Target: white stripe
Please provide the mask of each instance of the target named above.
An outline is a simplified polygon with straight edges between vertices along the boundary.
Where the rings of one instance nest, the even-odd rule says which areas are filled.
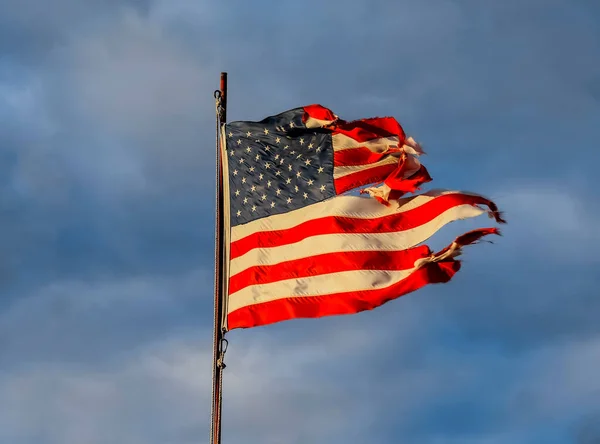
[[[330,124],[334,122],[336,120],[323,120],[317,119],[310,117],[309,116],[305,123],[306,128],[320,128]]]
[[[359,142],[349,136],[342,134],[334,134],[332,137],[332,143],[334,152],[350,149],[364,147],[375,153],[382,153],[386,151],[390,148],[399,148],[399,136],[392,136],[377,138],[362,142]],[[405,144],[403,146],[406,153],[418,156],[419,155],[424,154],[419,144],[415,142],[412,137],[408,137]]]
[[[388,287],[404,279],[414,272],[415,268],[405,270],[361,270],[347,271],[279,281],[270,283],[248,286],[230,295],[229,300],[228,313],[246,306],[292,297],[320,296],[329,294],[353,291],[374,290]]]
[[[231,231],[231,242],[237,241],[256,232],[283,230],[292,228],[310,220],[333,216],[367,219],[382,217],[411,210],[423,205],[440,196],[448,194],[462,194],[473,195],[475,194],[458,191],[438,189],[392,202],[390,206],[386,206],[372,198],[368,197],[341,195],[296,210],[259,219],[233,227]]]
[[[400,152],[390,153],[389,156],[375,163],[352,166],[334,166],[333,176],[335,180],[354,173],[392,164],[398,164],[399,160]]]
[[[405,143],[403,146],[404,150],[408,153],[413,155],[418,156],[425,154],[425,153],[419,143],[415,141],[412,137],[408,137],[407,139],[406,137]]]
[[[287,261],[295,260],[315,255],[348,251],[397,251],[407,249],[424,242],[442,227],[455,220],[479,216],[486,211],[471,205],[460,205],[449,209],[427,223],[408,230],[389,233],[336,233],[311,236],[296,243],[267,248],[256,248],[230,261],[230,277],[251,267],[259,265],[272,265]]]
[[[365,147],[369,148],[371,151],[379,153],[384,152],[389,148],[398,148],[399,137],[395,136],[384,137],[368,140],[370,141],[360,142],[344,134],[334,134],[332,137],[332,142],[334,151],[341,151],[354,148]]]

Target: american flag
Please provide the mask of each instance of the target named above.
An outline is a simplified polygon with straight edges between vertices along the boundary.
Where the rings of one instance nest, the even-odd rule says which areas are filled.
[[[499,232],[494,228],[476,230],[458,238],[447,248],[437,253],[420,244],[449,222],[488,213],[502,223],[495,204],[484,197],[471,193],[437,190],[409,197],[400,197],[432,179],[417,158],[423,153],[419,145],[406,135],[397,121],[389,117],[366,119],[350,122],[342,121],[330,110],[318,104],[290,110],[257,122],[231,122],[224,127],[222,165],[225,180],[227,240],[226,296],[227,329],[253,327],[291,319],[355,313],[373,308],[430,283],[448,282],[461,265],[455,258],[463,245],[475,242],[484,235]],[[362,190],[368,197],[351,194],[361,186],[377,184]]]

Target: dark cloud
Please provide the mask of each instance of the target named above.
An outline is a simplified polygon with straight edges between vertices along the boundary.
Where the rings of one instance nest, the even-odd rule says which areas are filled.
[[[20,63],[31,64],[37,64],[46,57],[48,52],[60,46],[65,45],[82,30],[89,26],[114,19],[116,13],[125,8],[131,8],[143,13],[149,11],[151,0],[60,0],[50,3],[42,2],[35,0],[26,0],[20,1],[4,0],[1,2],[2,14],[0,18],[0,53]]]
[[[426,6],[408,2],[368,1],[258,5],[250,2],[85,1],[63,0],[49,4],[27,1],[3,1],[0,22],[0,213],[0,390],[9,394],[0,410],[0,437],[15,442],[161,442],[191,442],[206,434],[208,379],[214,176],[213,93],[221,70],[229,71],[229,118],[255,120],[291,107],[319,101],[347,119],[394,114],[425,147],[435,186],[481,191],[498,200],[510,223],[496,243],[467,249],[463,269],[451,284],[424,289],[369,313],[314,321],[294,321],[251,331],[233,332],[226,385],[227,439],[261,442],[358,441],[449,443],[549,442],[548,434],[566,433],[585,443],[595,439],[586,422],[597,410],[597,384],[590,371],[598,366],[597,229],[600,211],[595,199],[599,105],[595,86],[600,75],[598,7],[593,1],[540,0],[491,2],[436,0]],[[490,222],[479,219],[449,226],[430,242],[443,248],[458,233]]]

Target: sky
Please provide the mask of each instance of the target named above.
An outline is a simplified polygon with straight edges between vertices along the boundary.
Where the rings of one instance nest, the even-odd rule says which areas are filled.
[[[597,198],[600,124],[600,4],[594,0],[338,0],[297,2],[257,0],[0,0],[0,444],[207,444],[210,411],[214,230],[214,98],[221,70],[229,73],[228,119],[253,121],[298,106],[319,102],[347,120],[392,114],[423,145],[433,187],[480,192],[496,201],[508,220],[500,239],[466,249],[462,269],[449,284],[431,286],[359,315],[293,321],[230,333],[224,379],[223,442],[257,444],[419,443],[428,444],[600,444],[600,258],[600,202]],[[429,244],[438,249],[466,230],[492,224],[486,217],[447,225]]]

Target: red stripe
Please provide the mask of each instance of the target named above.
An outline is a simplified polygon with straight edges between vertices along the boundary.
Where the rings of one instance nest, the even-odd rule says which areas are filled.
[[[387,201],[397,199],[407,193],[411,193],[419,189],[420,186],[424,183],[430,182],[432,180],[426,168],[422,164],[417,171],[409,177],[403,177],[402,172],[402,168],[400,168],[395,173],[386,178],[384,182],[391,190]]]
[[[334,151],[334,166],[352,166],[372,164],[382,160],[395,152],[401,152],[401,149],[389,149],[388,151],[380,153],[372,151],[366,146],[338,151]]]
[[[336,194],[341,194],[349,190],[362,186],[383,181],[398,167],[398,164],[388,164],[376,167],[371,167],[365,166],[365,169],[347,175],[339,178],[334,178],[334,185]]]
[[[395,118],[391,117],[383,117],[381,118],[375,118],[365,119],[349,122],[345,122],[335,125],[333,134],[343,134],[359,142],[363,142],[382,137],[395,136],[399,136],[399,146],[403,146],[406,136],[401,126]]]
[[[413,268],[416,260],[424,258],[432,254],[428,246],[419,246],[413,248],[397,251],[364,251],[328,253],[285,262],[269,266],[255,266],[238,273],[229,279],[229,294],[232,294],[248,286],[273,282],[289,279],[300,278],[332,273],[356,270],[405,270]]]
[[[328,121],[332,121],[336,120],[335,114],[330,110],[318,104],[309,105],[304,107],[305,112],[303,118],[303,122],[307,121],[309,117],[315,119]]]
[[[383,289],[357,291],[332,294],[324,296],[286,298],[269,302],[247,306],[234,311],[228,315],[228,329],[253,327],[298,318],[315,318],[333,315],[352,314],[378,307],[389,301],[419,289],[428,284],[448,282],[460,268],[460,262],[453,260],[443,262],[427,264],[396,284]]]
[[[376,218],[366,219],[337,216],[329,216],[310,220],[289,229],[257,232],[231,243],[231,260],[239,257],[251,250],[257,248],[270,248],[295,243],[312,236],[325,234],[346,233],[373,233],[396,232],[410,229],[425,224],[449,209],[453,207],[466,204],[475,205],[493,205],[490,201],[480,196],[461,194],[447,194],[438,196],[418,207],[407,211]]]

